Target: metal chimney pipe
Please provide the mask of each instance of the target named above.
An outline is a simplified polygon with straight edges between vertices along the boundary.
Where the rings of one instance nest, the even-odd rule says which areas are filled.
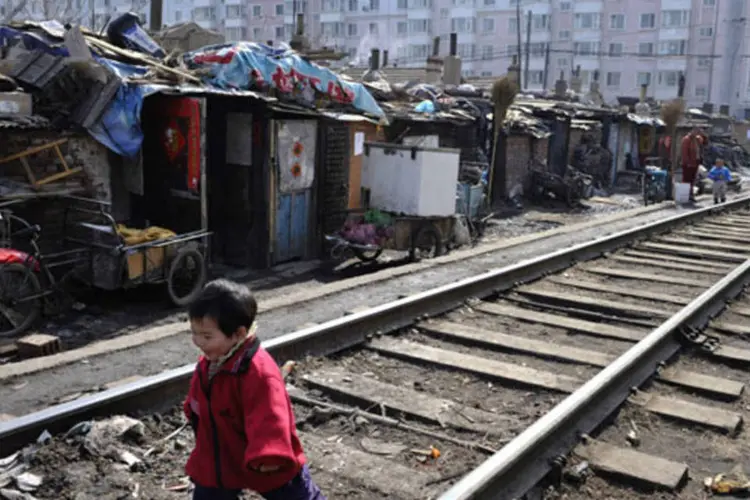
[[[450,34],[450,49],[449,53],[452,57],[457,55],[457,32],[456,34],[455,32]]]
[[[642,84],[641,86],[640,93],[640,97],[639,102],[641,103],[645,103],[647,93],[648,85],[649,84]]]
[[[379,49],[372,49],[371,52],[370,64],[370,68],[372,71],[376,71],[379,69],[380,63],[380,53]]]
[[[433,39],[432,54],[433,57],[437,57],[439,56],[440,44],[440,37],[434,37]]]
[[[388,50],[384,50],[383,53],[382,67],[384,68],[387,67],[388,63]]]
[[[686,83],[684,73],[680,72],[678,82],[678,95],[679,99],[684,97],[685,83]]]
[[[296,34],[300,36],[304,34],[304,14],[300,13],[298,13],[296,17]]]

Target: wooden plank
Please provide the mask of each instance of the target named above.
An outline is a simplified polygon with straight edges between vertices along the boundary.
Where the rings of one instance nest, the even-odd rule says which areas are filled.
[[[707,223],[714,226],[724,227],[737,230],[737,231],[750,232],[750,228],[746,223],[742,222],[733,221],[726,219],[716,219],[711,221]]]
[[[731,241],[741,243],[747,242],[750,236],[739,235],[721,231],[713,231],[703,229],[705,230],[678,231],[674,233],[687,236],[694,237],[717,240]]]
[[[545,280],[556,284],[598,292],[617,294],[625,296],[650,300],[684,306],[691,302],[690,298],[654,292],[621,286],[572,279],[559,276],[550,276]]]
[[[750,245],[744,244],[746,245],[723,242],[709,241],[698,239],[689,239],[670,236],[665,236],[661,237],[655,238],[656,241],[664,242],[669,244],[695,246],[716,250],[724,250],[730,252],[750,252]]]
[[[676,262],[671,262],[667,260],[651,259],[619,255],[614,254],[606,258],[620,262],[631,263],[646,267],[650,266],[665,269],[671,269],[689,272],[699,272],[724,276],[728,272],[721,270],[715,268],[701,265],[697,263],[693,264],[687,264]]]
[[[649,317],[668,318],[673,315],[668,310],[636,304],[632,304],[620,301],[615,301],[598,298],[587,297],[582,295],[557,292],[553,291],[536,289],[538,287],[534,285],[519,287],[516,291],[521,294],[538,299],[565,302],[565,303],[581,305],[590,308],[605,309],[631,315],[637,315],[643,317]]]
[[[711,327],[723,333],[734,335],[744,336],[750,333],[750,327],[740,324],[733,323],[722,321],[714,321],[710,323]]]
[[[419,322],[418,328],[430,333],[434,333],[452,340],[467,341],[479,345],[528,354],[533,356],[600,367],[605,367],[614,360],[616,356],[590,350],[567,346],[539,340],[516,336],[466,325],[444,321]]]
[[[683,463],[675,462],[633,450],[629,448],[619,447],[602,442],[589,439],[588,442],[575,448],[574,453],[587,461],[595,471],[630,479],[655,488],[670,490],[676,490],[683,486],[688,480],[688,466]]]
[[[709,428],[716,429],[733,435],[738,432],[743,422],[741,414],[710,406],[706,406],[675,398],[649,394],[639,393],[628,400],[653,413],[666,417],[703,426]]]
[[[701,374],[680,369],[673,367],[669,367],[660,371],[658,380],[671,384],[693,389],[704,393],[716,395],[722,397],[735,399],[740,397],[744,391],[744,384],[740,382],[728,379]]]
[[[709,257],[720,261],[741,263],[750,257],[750,253],[743,254],[722,252],[713,250],[702,249],[686,246],[672,245],[653,242],[644,242],[637,245],[641,248],[651,249],[679,255]]]
[[[337,477],[344,478],[360,487],[383,493],[389,498],[410,499],[424,498],[436,493],[435,487],[429,485],[440,478],[439,472],[425,468],[418,469],[405,466],[394,460],[368,453],[340,443],[335,439],[327,439],[307,432],[297,431],[303,444],[311,468],[323,471]]]
[[[637,342],[643,338],[644,333],[636,329],[626,328],[598,323],[557,315],[525,309],[509,305],[485,302],[481,302],[472,306],[474,309],[483,312],[500,316],[504,316],[527,322],[543,324],[568,330],[600,337]]]
[[[517,384],[529,387],[536,387],[570,394],[582,384],[580,380],[567,376],[535,369],[516,364],[502,362],[481,357],[469,355],[423,345],[412,342],[384,337],[369,342],[368,347],[381,353],[399,358],[430,363],[475,374],[481,377]]]
[[[688,286],[699,288],[705,288],[711,285],[705,281],[688,278],[658,275],[651,273],[645,273],[634,271],[616,269],[612,269],[601,267],[586,267],[584,270],[591,273],[613,277],[642,281],[649,281],[675,285]]]
[[[721,346],[711,352],[711,356],[712,356],[724,361],[736,363],[750,364],[750,350],[738,348],[730,346]]]
[[[635,250],[626,250],[621,253],[629,256],[638,257],[649,259],[663,260],[673,262],[679,262],[693,265],[695,264],[706,267],[710,267],[719,269],[729,270],[736,266],[732,264],[717,262],[705,259],[681,257],[668,254]]]
[[[750,309],[749,307],[737,306],[730,306],[729,309],[730,312],[736,314],[746,317],[750,317]]]
[[[343,372],[316,372],[305,376],[304,381],[309,386],[349,402],[356,401],[359,406],[365,408],[385,409],[392,413],[404,414],[428,422],[461,430],[468,430],[499,435],[508,431],[497,424],[510,419],[508,417],[466,406],[405,387],[386,383],[365,376]]]

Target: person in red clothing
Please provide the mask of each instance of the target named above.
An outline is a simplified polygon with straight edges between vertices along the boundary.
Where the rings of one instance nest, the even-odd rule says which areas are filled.
[[[248,287],[226,280],[216,280],[207,284],[188,309],[193,342],[203,353],[197,364],[184,405],[184,412],[194,431],[196,441],[185,470],[195,486],[192,500],[237,500],[242,490],[253,490],[268,500],[326,500],[319,488],[312,480],[296,429],[292,407],[280,369],[255,335],[257,304]]]
[[[684,136],[681,142],[681,149],[682,183],[690,183],[690,200],[695,201],[693,188],[701,160],[702,146],[705,145],[706,139],[700,130],[696,127],[689,133]]]

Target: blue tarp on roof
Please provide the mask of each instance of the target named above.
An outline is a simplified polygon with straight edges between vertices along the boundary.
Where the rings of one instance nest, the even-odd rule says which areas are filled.
[[[209,87],[195,91],[210,91],[212,87],[218,90],[247,89],[252,85],[261,85],[265,83],[283,92],[291,92],[303,86],[311,87],[328,94],[335,101],[351,104],[360,111],[381,117],[384,113],[363,85],[339,80],[336,74],[329,70],[310,63],[292,51],[286,50],[276,50],[268,46],[251,43],[242,43],[233,45],[211,46],[185,55],[185,59],[192,67],[209,67],[212,74],[204,80]],[[119,76],[123,81],[113,100],[97,123],[87,130],[93,138],[117,154],[130,157],[137,155],[142,146],[141,112],[144,99],[151,94],[169,89],[169,86],[128,83],[128,77],[141,77],[147,72],[147,68],[95,56],[96,60]],[[64,35],[64,27],[55,21],[38,24],[41,32],[31,32],[0,25],[0,46],[14,45],[20,41],[27,50],[41,50],[52,55],[68,57],[68,50],[56,38]]]

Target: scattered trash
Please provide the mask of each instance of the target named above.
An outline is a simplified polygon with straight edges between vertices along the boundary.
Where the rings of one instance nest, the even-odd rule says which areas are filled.
[[[42,477],[35,474],[29,472],[25,472],[15,477],[16,484],[19,490],[26,492],[32,492],[38,489],[42,482]]]
[[[733,495],[750,493],[750,482],[740,466],[738,465],[728,473],[721,473],[711,477],[707,477],[704,481],[705,488],[714,494],[725,495]]]
[[[590,466],[588,461],[583,461],[565,471],[566,478],[572,482],[577,483],[581,483],[585,481],[588,476],[590,472]]]
[[[391,456],[401,453],[407,449],[407,446],[400,443],[391,443],[380,441],[366,437],[359,442],[362,449],[373,454]]]
[[[29,493],[21,492],[14,490],[0,488],[0,497],[6,500],[36,500],[36,498]]]
[[[293,372],[295,368],[297,363],[294,361],[288,360],[290,361],[285,362],[281,368],[281,371],[283,379],[285,379]]]
[[[640,439],[638,435],[638,429],[634,421],[630,419],[630,424],[631,428],[628,433],[626,437],[627,442],[634,448],[638,447],[640,444]]]
[[[117,458],[128,466],[131,471],[136,471],[143,470],[144,466],[143,462],[131,452],[124,450],[118,452]]]
[[[37,439],[37,443],[41,445],[44,445],[49,443],[52,439],[53,438],[51,434],[46,430],[44,430]]]
[[[430,449],[422,450],[424,449],[411,449],[410,451],[415,454],[420,455],[426,458],[436,460],[441,456],[441,452],[433,446],[431,446]]]
[[[139,438],[143,436],[145,429],[144,424],[138,420],[124,416],[115,416],[110,419],[94,422],[90,430],[85,436],[83,445],[86,450],[93,455],[105,455],[111,446],[117,441],[119,441],[128,436],[135,438]]]

